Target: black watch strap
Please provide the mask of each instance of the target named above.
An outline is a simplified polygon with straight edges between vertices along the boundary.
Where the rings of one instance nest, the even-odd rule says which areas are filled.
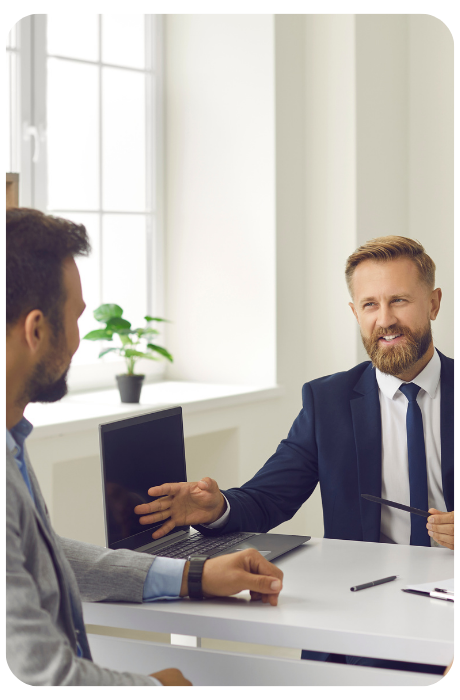
[[[203,600],[202,583],[202,576],[204,564],[209,557],[203,556],[191,556],[188,574],[188,593],[190,598]]]

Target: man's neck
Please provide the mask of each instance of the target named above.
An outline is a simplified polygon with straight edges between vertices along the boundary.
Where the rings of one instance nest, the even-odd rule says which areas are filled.
[[[434,345],[432,341],[430,346],[424,355],[409,369],[405,372],[399,375],[395,375],[404,382],[410,382],[414,380],[422,371],[425,368],[432,358],[434,353]]]
[[[28,402],[26,396],[25,390],[27,378],[30,372],[30,367],[25,361],[24,355],[21,344],[16,337],[14,329],[7,335],[6,350],[6,383],[5,387],[6,401],[6,428],[9,430],[19,423],[22,418]]]
[[[17,404],[11,405],[8,404],[8,400],[7,398],[6,413],[6,428],[9,430],[19,423],[22,418],[23,418],[25,406],[18,406]]]

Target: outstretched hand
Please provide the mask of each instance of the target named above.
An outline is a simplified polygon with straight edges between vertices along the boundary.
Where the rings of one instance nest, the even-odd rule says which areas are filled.
[[[150,488],[147,493],[158,500],[136,506],[133,511],[140,516],[139,522],[143,525],[166,521],[161,527],[152,534],[152,539],[158,539],[167,534],[177,526],[203,524],[211,523],[218,519],[225,512],[226,502],[215,480],[206,477],[197,482],[189,482],[169,483]]]

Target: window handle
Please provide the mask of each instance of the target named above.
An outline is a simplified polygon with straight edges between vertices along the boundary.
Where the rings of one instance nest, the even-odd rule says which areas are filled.
[[[40,141],[44,141],[44,131],[41,126],[38,128],[25,122],[23,129],[23,137],[24,141],[29,141],[32,136],[34,140],[34,146],[32,160],[34,164],[38,163],[40,156]]]

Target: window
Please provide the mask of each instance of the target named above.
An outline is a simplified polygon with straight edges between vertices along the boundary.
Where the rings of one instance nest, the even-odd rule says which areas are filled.
[[[92,312],[100,303],[118,303],[124,310],[124,315],[135,325],[143,324],[143,315],[162,315],[161,234],[161,198],[157,195],[161,182],[161,18],[155,15],[129,14],[51,14],[29,16],[17,24],[9,37],[8,56],[11,79],[10,100],[10,130],[20,132],[20,156],[15,152],[14,139],[9,138],[11,167],[20,162],[20,203],[85,224],[94,250],[89,258],[77,259],[87,308],[80,321],[81,336],[96,327]],[[98,361],[99,344],[83,341],[73,360],[69,381],[70,389],[81,389],[113,384],[113,375],[124,371],[124,363],[111,356]],[[157,374],[163,369],[147,362],[141,371]],[[20,105],[15,113],[14,91],[20,84]],[[15,66],[20,55],[20,70]]]

